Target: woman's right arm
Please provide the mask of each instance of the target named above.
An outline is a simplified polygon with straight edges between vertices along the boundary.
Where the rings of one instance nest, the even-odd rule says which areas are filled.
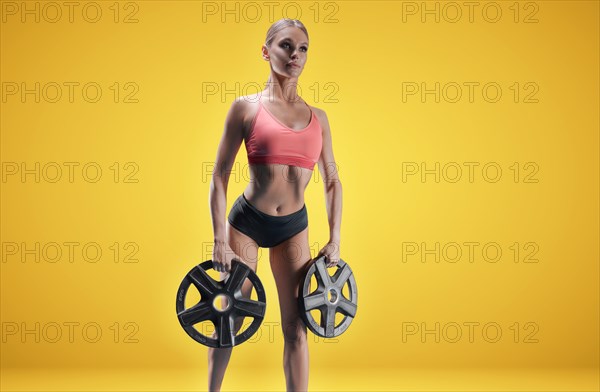
[[[241,99],[236,99],[232,104],[226,117],[224,130],[219,144],[214,168],[210,185],[209,203],[210,207],[214,237],[213,263],[214,267],[217,271],[228,272],[231,264],[232,255],[228,246],[225,242],[226,238],[225,230],[225,226],[227,199],[227,188],[231,170],[237,154],[243,140],[244,108],[245,102]]]

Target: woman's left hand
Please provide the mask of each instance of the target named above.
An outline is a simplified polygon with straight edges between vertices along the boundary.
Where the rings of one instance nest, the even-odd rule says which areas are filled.
[[[319,252],[316,258],[317,259],[323,255],[326,257],[325,263],[327,267],[334,267],[339,263],[340,247],[339,242],[335,242],[330,240]]]

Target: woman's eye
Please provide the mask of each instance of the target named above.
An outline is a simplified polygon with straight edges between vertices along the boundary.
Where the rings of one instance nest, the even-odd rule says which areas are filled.
[[[282,48],[286,48],[286,49],[291,46],[290,45],[289,43],[284,43],[280,46],[282,46]],[[300,48],[304,50],[305,53],[308,49],[306,46],[304,46]]]

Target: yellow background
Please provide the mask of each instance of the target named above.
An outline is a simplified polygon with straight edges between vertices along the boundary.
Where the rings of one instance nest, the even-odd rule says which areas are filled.
[[[423,2],[343,1],[335,2],[295,2],[310,35],[309,61],[300,79],[301,95],[311,104],[327,111],[343,190],[341,257],[352,266],[359,288],[359,311],[348,331],[332,342],[310,336],[310,390],[537,390],[599,390],[599,233],[598,229],[599,7],[598,1],[555,1],[519,2],[516,23],[513,2],[495,2],[503,14],[497,23],[488,22],[480,11],[490,2],[478,2],[470,23],[466,6],[456,24],[446,2],[427,2],[428,7],[441,7],[439,24],[432,15],[406,15],[407,7],[423,7]],[[99,2],[103,15],[96,24],[82,18],[80,2],[70,24],[66,6],[56,24],[46,2],[39,2],[41,20],[12,13],[2,1],[1,64],[2,92],[11,84],[59,83],[76,82],[74,103],[65,95],[56,103],[15,95],[3,96],[0,109],[3,174],[1,198],[1,318],[4,338],[1,351],[2,390],[196,390],[206,388],[207,349],[186,336],[174,311],[177,285],[192,266],[211,257],[212,230],[208,200],[210,171],[230,103],[237,96],[253,93],[266,82],[270,70],[259,54],[268,26],[281,16],[296,17],[294,9],[276,1],[272,18],[263,4],[258,18],[246,2],[227,2],[233,14],[224,13],[224,2],[146,1],[117,3],[120,11],[115,24],[114,2]],[[260,340],[235,347],[222,390],[284,390],[282,362],[283,339],[277,326],[273,335],[264,327]],[[33,248],[36,243],[98,243],[104,252],[99,262],[86,262],[78,252],[72,263],[65,257],[56,262],[25,260],[5,252],[10,242]],[[329,239],[323,185],[316,168],[306,193],[311,248],[315,254]],[[405,254],[407,242],[427,247],[479,242],[473,263],[465,255],[457,262]],[[425,163],[429,169],[455,162],[464,170],[460,181],[435,180],[433,175],[402,178],[405,162]],[[57,162],[65,171],[57,183],[5,174],[7,161],[32,167]],[[280,321],[276,290],[269,266],[267,249],[262,250],[257,271],[267,293],[267,324]],[[403,98],[403,82],[433,87],[437,81],[443,87],[464,86],[460,101],[416,95]],[[242,145],[229,186],[227,212],[247,183],[247,159]],[[64,162],[97,163],[104,173],[97,183],[86,182],[77,168],[70,184]],[[32,329],[37,322],[48,335],[54,322],[62,326],[63,337],[54,343],[31,334],[5,334],[10,325]],[[81,98],[81,85],[97,82],[104,94],[96,104]],[[485,243],[498,243],[503,252],[499,262],[486,262],[479,251]],[[480,92],[485,83],[497,83],[503,91],[498,103],[487,102]],[[498,182],[483,179],[480,168],[491,161],[504,170]],[[103,334],[97,343],[86,342],[80,329],[89,322],[99,326]],[[485,340],[482,325],[499,325],[503,335],[495,344]],[[136,263],[123,263],[126,242],[137,243]],[[536,263],[522,263],[528,241],[537,244]],[[535,83],[537,103],[525,103],[526,83]],[[137,165],[136,182],[124,182],[128,161]],[[528,161],[537,165],[536,182],[524,182]],[[128,81],[136,84],[135,103],[124,103]],[[67,340],[65,322],[77,323],[73,342]],[[465,82],[480,83],[470,103]],[[470,183],[464,162],[479,163]],[[467,337],[469,323],[478,323],[472,343]],[[122,250],[117,263],[110,248],[115,241]],[[419,325],[418,335],[406,335],[406,325]],[[511,245],[520,246],[520,261],[514,263]],[[516,183],[510,167],[517,161],[521,173]],[[420,332],[440,327],[440,339]],[[121,167],[118,182],[113,181],[113,162]],[[461,325],[463,336],[454,343],[455,325]],[[524,23],[526,16],[534,12],[537,23]],[[218,86],[217,94],[206,94],[206,86]],[[119,82],[117,103],[110,87]],[[519,83],[519,97],[515,103],[513,83]],[[130,13],[137,23],[123,23]]]

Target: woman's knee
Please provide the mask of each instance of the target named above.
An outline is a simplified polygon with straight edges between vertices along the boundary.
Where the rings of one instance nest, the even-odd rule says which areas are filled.
[[[307,329],[303,322],[299,319],[297,320],[289,321],[282,323],[282,330],[284,338],[286,344],[302,344],[306,342],[307,338]]]

